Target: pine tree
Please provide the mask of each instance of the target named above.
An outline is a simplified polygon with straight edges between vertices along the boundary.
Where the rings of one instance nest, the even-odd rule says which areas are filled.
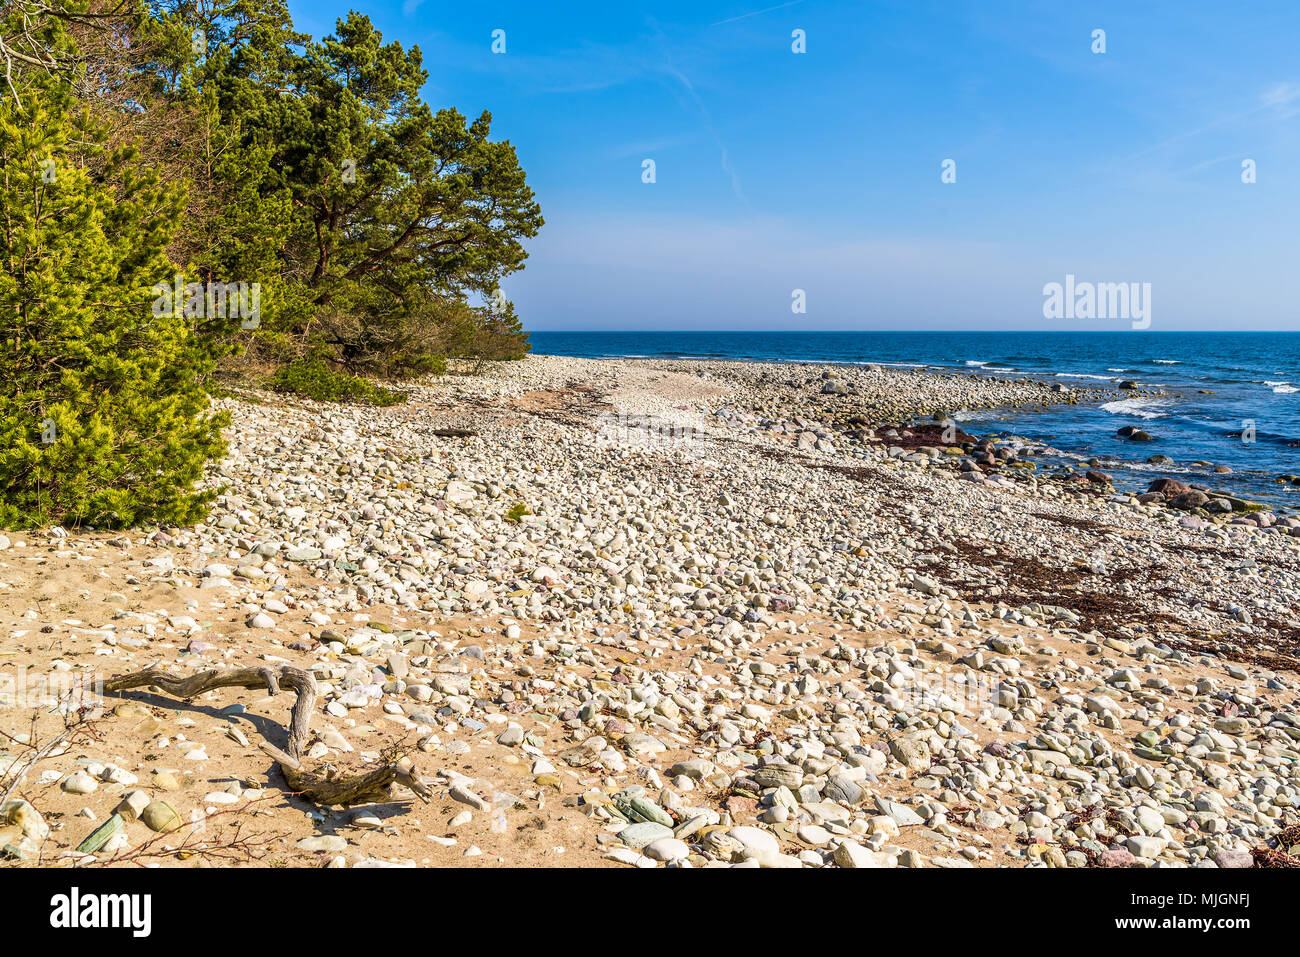
[[[277,154],[274,168],[292,191],[295,216],[286,254],[310,290],[315,310],[308,334],[313,345],[329,347],[351,370],[389,375],[420,373],[434,357],[450,355],[436,346],[455,332],[447,322],[490,317],[488,312],[463,309],[470,297],[494,295],[502,278],[522,269],[527,256],[522,240],[535,236],[545,221],[511,142],[491,140],[491,114],[485,111],[472,121],[453,108],[434,110],[419,95],[427,77],[420,49],[384,40],[369,18],[353,11],[337,22],[334,34],[307,46],[290,71],[295,97],[284,100],[273,114]],[[474,342],[507,353],[527,351],[526,341],[509,323],[479,323]],[[508,341],[492,342],[497,331],[508,333]]]
[[[138,173],[130,148],[109,148],[106,128],[78,113],[68,80],[33,72],[16,83],[22,102],[9,95],[0,100],[0,527],[60,524],[117,527],[148,522],[187,524],[200,518],[214,493],[193,491],[206,461],[223,453],[223,414],[214,414],[200,381],[215,365],[214,349],[181,310],[156,310],[154,284],[171,284],[177,271],[164,254],[184,207],[183,190],[162,186],[153,173]]]

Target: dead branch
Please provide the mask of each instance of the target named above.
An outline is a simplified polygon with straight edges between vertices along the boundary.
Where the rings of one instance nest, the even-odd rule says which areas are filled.
[[[37,765],[53,754],[60,753],[78,742],[96,738],[97,734],[92,722],[86,720],[84,711],[76,710],[64,713],[64,728],[42,744],[36,741],[36,715],[32,718],[31,731],[26,740],[21,740],[16,736],[0,729],[0,739],[18,746],[25,754],[17,760],[0,775],[0,805],[5,804],[21,787],[27,774]]]
[[[105,859],[86,862],[83,866],[107,867],[129,863],[141,864],[150,860],[166,857],[178,857],[183,860],[196,857],[225,862],[259,862],[271,846],[282,835],[270,833],[259,833],[244,837],[244,825],[239,816],[250,811],[256,813],[256,805],[268,799],[263,797],[209,813],[198,820],[184,824],[176,831],[156,835],[135,848],[119,852]],[[199,837],[206,829],[208,824],[223,817],[235,818],[231,824],[233,832],[226,837],[214,840],[206,840]],[[181,830],[187,831],[178,843],[174,843]]]
[[[278,668],[260,667],[221,670],[211,669],[183,677],[171,674],[155,665],[141,671],[115,677],[104,683],[104,692],[109,693],[142,687],[155,687],[177,698],[190,699],[208,691],[227,687],[266,688],[271,695],[277,695],[282,688],[293,690],[297,695],[292,711],[286,752],[265,741],[259,746],[275,760],[290,790],[314,803],[324,805],[348,805],[386,799],[393,781],[404,784],[426,803],[432,794],[398,750],[389,750],[379,767],[363,775],[339,776],[337,769],[326,767],[323,774],[304,767],[303,758],[309,739],[309,725],[317,691],[315,677],[306,670],[286,665]]]
[[[129,18],[130,4],[125,0],[118,0],[101,9],[84,9],[54,0],[14,0],[4,6],[5,15],[12,15],[12,34],[0,33],[0,60],[4,66],[4,80],[19,109],[23,109],[22,101],[12,81],[15,65],[38,69],[50,74],[72,72],[84,59],[71,51],[50,49],[42,32],[47,20],[56,20],[72,26],[107,30],[113,23]]]

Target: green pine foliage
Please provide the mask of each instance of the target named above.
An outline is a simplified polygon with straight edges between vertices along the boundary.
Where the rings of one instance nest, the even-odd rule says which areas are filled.
[[[222,454],[224,416],[212,408],[219,372],[242,380],[272,368],[271,388],[324,400],[392,404],[404,396],[361,379],[357,373],[392,379],[446,373],[449,359],[512,360],[528,352],[527,336],[498,283],[525,265],[524,241],[536,235],[544,220],[511,143],[492,139],[489,113],[471,119],[450,108],[433,109],[420,96],[427,76],[420,49],[385,41],[368,18],[352,12],[320,41],[295,30],[285,0],[132,0],[106,8],[87,0],[10,0],[0,6],[0,41],[24,55],[10,58],[0,76],[0,527],[60,524],[101,527],[194,522],[213,496],[195,489],[207,463]],[[255,288],[257,321],[249,323],[243,309],[198,306],[189,282],[209,291]]]
[[[272,377],[270,385],[276,391],[296,395],[320,401],[345,402],[384,406],[397,404],[405,398],[402,393],[376,385],[361,377],[335,370],[324,357],[315,356],[293,361],[280,368]]]
[[[173,106],[186,120],[186,133],[172,148],[171,164],[180,166],[191,184],[187,223],[177,238],[197,282],[258,282],[262,296],[259,323],[252,331],[234,323],[210,320],[203,333],[220,340],[228,357],[255,343],[292,349],[291,332],[310,323],[312,300],[284,256],[295,218],[292,192],[277,167],[281,160],[276,128],[296,46],[310,39],[294,31],[283,0],[236,0],[197,7],[188,2],[157,4],[156,18],[142,22],[139,32],[148,34],[162,54]],[[196,31],[202,30],[203,42],[195,45]]]
[[[33,72],[18,87],[22,105],[11,95],[0,100],[0,526],[80,525],[117,527],[149,522],[188,524],[200,518],[212,494],[192,490],[207,460],[222,453],[222,415],[213,414],[201,380],[215,365],[213,351],[181,314],[154,315],[152,285],[172,282],[175,269],[164,255],[185,200],[180,190],[161,186],[155,174],[138,172],[134,151],[107,147],[107,131],[79,114],[68,83]]]
[[[211,170],[211,190],[224,198],[222,221],[205,232],[224,237],[203,263],[208,271],[239,279],[259,277],[270,290],[269,321],[256,338],[284,346],[283,355],[327,352],[350,371],[393,377],[426,375],[448,357],[518,357],[527,350],[526,336],[501,305],[493,311],[468,309],[469,298],[494,296],[502,278],[522,268],[527,256],[521,241],[536,235],[544,220],[511,143],[491,139],[491,114],[470,120],[452,108],[433,110],[419,95],[428,77],[419,48],[385,41],[368,18],[355,12],[338,21],[334,33],[316,42],[294,32],[281,0],[215,2],[202,13],[179,0],[164,19],[172,36],[179,95],[203,116],[204,142],[218,142],[222,163],[196,162],[196,168]],[[204,30],[208,51],[200,58],[182,46],[197,26]]]

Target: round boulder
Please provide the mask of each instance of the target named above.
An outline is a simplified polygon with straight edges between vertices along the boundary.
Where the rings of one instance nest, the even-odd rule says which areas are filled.
[[[1182,510],[1189,510],[1205,506],[1210,498],[1203,492],[1193,489],[1177,495],[1168,501],[1170,507]]]
[[[1151,482],[1147,491],[1161,494],[1167,498],[1171,498],[1184,493],[1190,490],[1189,486],[1178,480],[1171,478],[1160,478]]]

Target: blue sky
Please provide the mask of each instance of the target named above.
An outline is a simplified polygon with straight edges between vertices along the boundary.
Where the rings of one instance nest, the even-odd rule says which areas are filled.
[[[802,0],[778,5],[772,0],[640,4],[633,2],[475,3],[290,1],[298,28],[321,37],[351,7],[368,14],[387,39],[420,46],[429,75],[425,99],[472,115],[490,109],[496,136],[514,142],[547,220],[525,269],[503,285],[529,329],[1120,329],[1128,322],[1044,319],[1043,286],[1073,273],[1081,282],[1151,282],[1152,329],[1300,329],[1300,5],[1291,0],[1237,5],[1203,1],[1115,3]],[[806,291],[807,313],[791,313],[793,289]],[[492,31],[505,30],[506,53],[492,53]],[[956,162],[956,183],[940,182],[945,159]],[[1256,183],[1241,182],[1245,158],[1256,162]],[[1091,52],[1095,29],[1105,29],[1106,53]],[[795,29],[805,31],[807,53],[791,52]],[[656,183],[642,183],[643,160],[655,161]]]

